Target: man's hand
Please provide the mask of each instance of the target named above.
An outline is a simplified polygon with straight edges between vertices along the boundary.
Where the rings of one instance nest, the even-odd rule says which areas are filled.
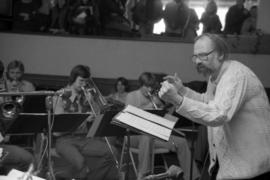
[[[170,75],[169,75],[165,77],[164,76],[164,80],[169,82],[170,84],[174,85],[177,90],[178,93],[182,95],[184,95],[186,91],[185,87],[182,82],[180,78],[178,76],[176,72],[174,76]]]
[[[176,87],[172,84],[167,81],[164,81],[162,84],[162,86],[158,94],[159,94],[159,97],[165,101],[171,103],[176,106],[180,106],[182,102],[183,98],[179,93],[178,95],[178,91]]]

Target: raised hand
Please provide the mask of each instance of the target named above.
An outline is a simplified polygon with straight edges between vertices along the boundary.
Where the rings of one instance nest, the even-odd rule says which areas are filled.
[[[182,81],[178,76],[176,72],[174,75],[175,76],[170,75],[166,76],[163,78],[164,80],[169,82],[170,84],[174,85],[177,90],[178,93],[182,95],[186,94],[185,93],[185,87],[182,82]]]
[[[177,106],[182,103],[182,101],[183,97],[179,94],[177,89],[173,84],[168,82],[169,81],[164,81],[163,83],[162,81],[162,86],[158,94],[159,94],[159,97],[165,101],[171,103],[176,106]]]

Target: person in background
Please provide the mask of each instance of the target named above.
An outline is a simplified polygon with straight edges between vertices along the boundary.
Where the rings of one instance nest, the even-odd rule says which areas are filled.
[[[217,14],[217,5],[215,1],[214,0],[210,0],[207,5],[205,9],[205,11],[202,15],[200,22],[202,22],[203,26],[203,33],[217,33],[215,34],[221,33],[222,24],[221,23],[218,15]]]
[[[98,13],[99,15],[98,8],[96,1],[92,0],[81,0],[72,6],[74,7],[73,8],[70,14],[71,17],[69,18],[70,28],[70,32],[73,34],[85,35],[90,34],[97,34],[98,27],[100,22],[99,21]]]
[[[229,9],[226,15],[225,24],[224,33],[229,34],[238,34],[238,36],[241,32],[242,25],[246,18],[248,18],[249,14],[247,9],[244,6],[244,4],[245,0],[236,0],[236,4],[229,8]]]
[[[209,147],[210,161],[209,172],[212,176],[212,179],[241,179],[264,180],[269,179],[270,171],[270,105],[263,85],[256,75],[246,66],[240,62],[229,59],[229,50],[225,41],[217,35],[213,34],[203,34],[195,39],[192,60],[195,64],[198,72],[208,79],[208,83],[206,92],[201,94],[183,86],[181,79],[177,76],[167,76],[162,84],[159,95],[164,101],[172,103],[177,107],[176,112],[185,117],[197,123],[207,126]]]
[[[247,18],[244,22],[241,29],[241,34],[246,35],[252,35],[256,34],[257,30],[257,6],[252,6],[249,12],[250,13],[250,17]]]
[[[153,34],[153,32],[154,24],[162,19],[162,4],[161,0],[150,0],[152,1],[142,0],[137,1],[135,0],[131,0],[127,1],[127,7],[130,9],[127,14],[132,23],[134,23],[133,26],[135,25],[139,26],[138,29],[141,36],[145,36]],[[132,7],[128,6],[132,5]]]
[[[125,103],[126,102],[126,98],[129,90],[129,86],[128,81],[127,79],[123,77],[119,77],[119,79],[118,77],[114,86],[114,90],[115,92],[111,94],[107,97],[110,102],[110,98],[111,99],[118,101],[122,103]]]
[[[24,92],[35,91],[35,89],[34,85],[30,82],[26,80],[23,79],[23,77],[25,70],[24,66],[22,62],[17,60],[13,60],[15,61],[10,62],[7,67],[6,78],[7,91],[12,92]]]
[[[38,1],[34,0],[19,0],[14,3],[14,14],[13,27],[13,31],[22,31],[31,32],[36,31],[38,30],[36,24],[35,25],[35,20],[36,14],[41,4]]]
[[[165,34],[169,36],[178,36],[186,39],[193,40],[197,35],[197,31],[199,23],[199,20],[197,15],[194,9],[189,8],[184,0],[174,0],[167,4],[164,11],[164,20],[166,27]]]

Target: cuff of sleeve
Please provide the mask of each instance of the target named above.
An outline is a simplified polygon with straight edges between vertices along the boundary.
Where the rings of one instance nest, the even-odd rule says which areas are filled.
[[[183,97],[182,103],[180,105],[176,107],[176,111],[177,113],[182,115],[185,114],[186,114],[187,106],[188,106],[189,98],[185,97]]]

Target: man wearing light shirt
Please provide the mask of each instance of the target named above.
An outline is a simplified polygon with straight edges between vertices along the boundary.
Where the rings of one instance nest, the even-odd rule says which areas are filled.
[[[268,99],[262,84],[255,74],[247,67],[239,62],[228,59],[228,49],[226,44],[219,36],[211,34],[203,34],[195,39],[193,61],[196,65],[197,71],[209,79],[206,93],[201,94],[197,93],[182,85],[182,81],[176,76],[167,76],[162,84],[162,87],[159,92],[159,96],[164,100],[177,106],[177,113],[182,115],[193,121],[208,126],[208,135],[210,158],[210,163],[209,172],[211,173],[214,168],[218,168],[216,179],[269,179],[270,163],[270,108]],[[214,173],[211,177],[215,177]]]

